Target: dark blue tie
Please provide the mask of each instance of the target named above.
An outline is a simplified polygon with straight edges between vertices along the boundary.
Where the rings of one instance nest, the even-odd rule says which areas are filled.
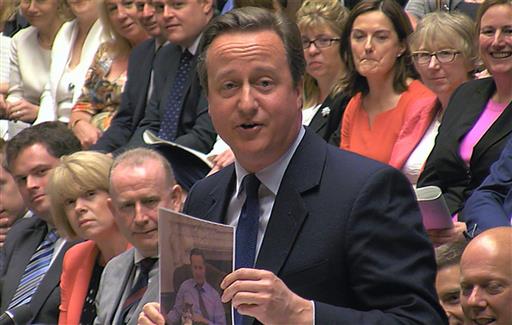
[[[169,94],[167,104],[162,119],[158,136],[163,139],[173,141],[176,139],[181,110],[186,91],[185,87],[187,83],[192,64],[193,55],[187,50],[185,50],[180,57],[179,66]]]
[[[258,191],[260,184],[260,182],[254,174],[247,174],[242,181],[246,195],[246,199],[241,212],[236,229],[235,267],[236,269],[243,268],[250,268],[254,267],[255,262],[257,238],[259,222],[260,210]],[[239,325],[243,324],[243,316],[241,315],[235,310],[235,325]]]

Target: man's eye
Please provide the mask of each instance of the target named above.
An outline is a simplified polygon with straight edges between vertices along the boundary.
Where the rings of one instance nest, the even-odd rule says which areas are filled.
[[[271,80],[265,79],[263,81],[262,79],[259,83],[260,86],[266,88],[270,87],[273,84]]]
[[[494,283],[489,283],[486,288],[486,290],[489,294],[493,294],[492,295],[501,293],[503,291],[503,287],[500,283],[496,283],[492,282]]]
[[[460,304],[460,297],[459,293],[453,293],[449,294],[444,297],[443,296],[443,301],[445,304],[456,305]]]
[[[41,169],[36,171],[36,175],[41,176],[43,176],[47,174],[49,170],[50,169]]]
[[[236,87],[236,84],[232,82],[225,82],[222,87],[224,90],[228,90],[233,89]]]
[[[157,3],[153,5],[154,8],[156,13],[163,13],[164,9],[164,5],[160,3]]]

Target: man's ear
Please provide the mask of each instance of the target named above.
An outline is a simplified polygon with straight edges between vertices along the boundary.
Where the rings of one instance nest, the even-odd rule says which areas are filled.
[[[176,184],[172,187],[170,195],[171,203],[171,209],[178,212],[181,212],[182,210],[185,197],[185,192],[181,186],[177,184]]]
[[[203,3],[203,13],[206,15],[212,12],[213,12],[213,4],[214,0],[197,0]]]
[[[302,76],[297,82],[297,84],[295,88],[295,92],[297,93],[297,107],[300,109],[298,110],[302,110],[304,102],[304,92],[303,94],[304,88],[304,79]]]

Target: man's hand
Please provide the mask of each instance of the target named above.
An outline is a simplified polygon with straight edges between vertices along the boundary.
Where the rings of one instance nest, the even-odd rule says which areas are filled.
[[[436,229],[428,230],[427,232],[432,242],[436,247],[444,244],[461,240],[464,238],[463,232],[467,230],[465,222],[460,222],[456,221],[458,222],[454,222],[454,227],[445,229]]]
[[[227,275],[221,283],[221,287],[224,291],[221,298],[224,303],[231,301],[233,306],[240,314],[254,317],[264,324],[307,324],[309,325],[313,323],[313,309],[312,302],[302,298],[291,291],[284,283],[284,282],[270,271],[244,268],[235,271]]]
[[[24,99],[22,99],[16,102],[7,104],[7,112],[9,120],[28,122],[26,123],[31,123],[35,121],[37,117],[39,109],[39,106],[33,104]]]
[[[160,312],[160,304],[156,302],[151,302],[144,305],[143,309],[139,315],[138,320],[138,325],[165,325],[165,320],[164,316]]]

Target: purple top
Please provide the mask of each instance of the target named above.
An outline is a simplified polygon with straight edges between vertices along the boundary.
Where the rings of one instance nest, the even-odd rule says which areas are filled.
[[[459,153],[464,162],[469,166],[474,146],[476,145],[487,131],[503,112],[509,103],[498,103],[490,99],[485,107],[483,112],[475,124],[462,140]]]

